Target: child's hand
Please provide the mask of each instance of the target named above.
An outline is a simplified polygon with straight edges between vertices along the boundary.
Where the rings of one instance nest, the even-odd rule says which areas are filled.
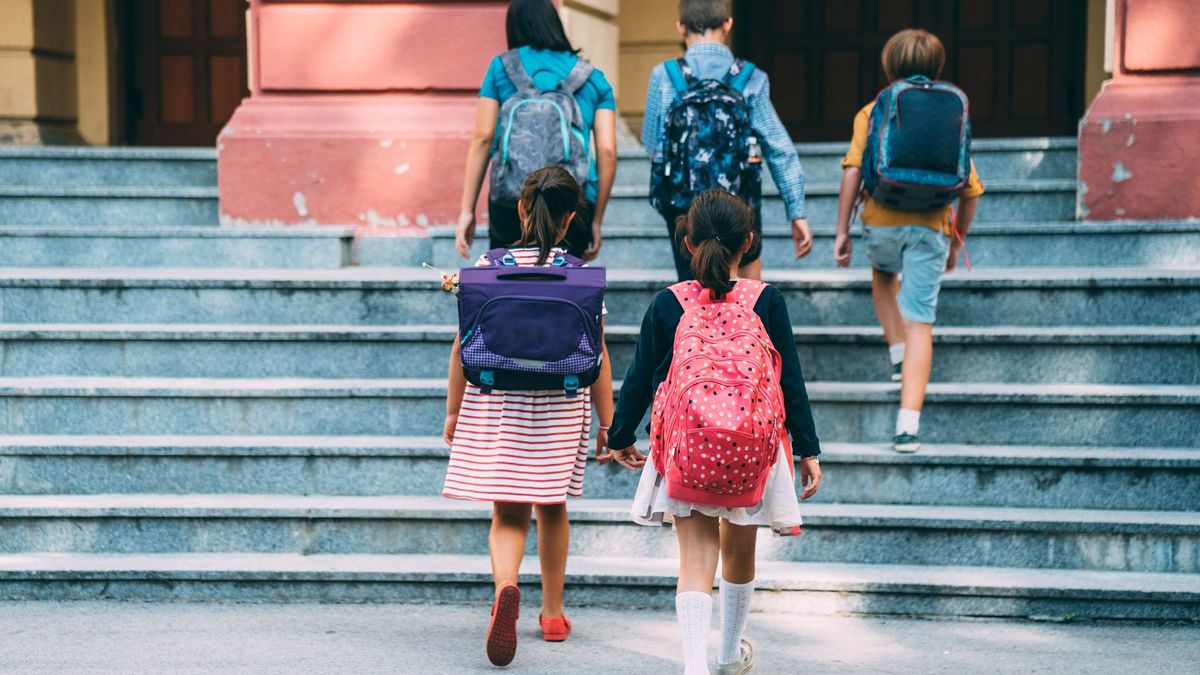
[[[818,456],[805,457],[801,461],[800,471],[801,485],[803,488],[800,498],[803,500],[807,500],[816,494],[821,480],[821,471]]]
[[[458,413],[448,413],[444,422],[443,439],[448,446],[453,446],[453,440],[458,421],[459,415]]]
[[[949,253],[946,265],[946,272],[948,273],[953,272],[956,268],[961,249],[961,245],[956,241],[951,241]]]
[[[456,229],[456,248],[459,254],[465,259],[469,259],[470,253],[470,249],[474,241],[476,230],[476,220],[474,212],[465,212],[460,215],[458,225]]]
[[[611,454],[607,452],[608,435],[608,431],[604,429],[600,429],[597,435],[595,451],[597,462],[602,465],[611,462],[613,458]]]
[[[593,222],[593,232],[591,245],[583,253],[581,257],[586,261],[591,261],[597,258],[600,252],[602,244],[602,235],[601,224],[597,222]]]
[[[851,263],[852,251],[852,243],[849,234],[838,233],[836,237],[834,247],[834,256],[836,263],[839,267],[849,267]]]
[[[794,242],[796,253],[796,259],[798,260],[806,256],[812,250],[813,238],[808,223],[806,219],[797,219],[792,221],[792,237]]]
[[[630,446],[623,449],[609,449],[605,456],[598,459],[603,463],[609,461],[616,461],[618,464],[631,471],[635,471],[641,468],[645,462],[645,457],[636,448],[636,446]]]

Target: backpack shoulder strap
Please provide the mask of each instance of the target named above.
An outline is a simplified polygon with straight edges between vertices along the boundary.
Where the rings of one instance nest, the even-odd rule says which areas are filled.
[[[732,293],[733,299],[747,309],[752,311],[768,284],[761,281],[750,279],[739,279],[735,285]]]
[[[574,268],[586,266],[586,262],[580,258],[563,251],[551,258],[552,262],[555,266],[570,267]],[[560,264],[556,263],[560,258],[563,262]]]
[[[568,93],[573,95],[577,92],[587,83],[595,69],[593,65],[584,59],[578,58],[568,75],[559,83],[559,88]]]
[[[671,285],[669,289],[679,302],[685,312],[691,307],[696,306],[699,302],[704,288],[696,281],[690,280]]]
[[[675,59],[664,62],[664,68],[677,94],[683,94],[689,89],[691,81],[694,80],[694,74],[684,58]]]
[[[491,266],[512,266],[516,264],[515,260],[508,248],[497,248],[488,251],[484,254],[484,258],[488,261]]]
[[[735,59],[724,79],[727,85],[740,93],[744,91],[757,67],[753,63],[739,59]]]
[[[527,95],[538,93],[538,89],[524,67],[517,49],[512,49],[502,53],[500,58],[506,74],[519,93]]]

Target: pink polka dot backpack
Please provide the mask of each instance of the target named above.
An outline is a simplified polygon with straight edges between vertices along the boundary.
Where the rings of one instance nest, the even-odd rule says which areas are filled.
[[[780,443],[787,445],[784,402],[780,383],[781,359],[754,307],[766,284],[745,278],[737,282],[732,291],[718,300],[696,281],[681,282],[670,288],[685,310],[674,339],[672,362],[667,378],[656,391],[651,420],[651,449],[654,466],[665,477],[668,497],[694,503],[733,508],[754,506],[761,502],[769,473],[777,458]]]

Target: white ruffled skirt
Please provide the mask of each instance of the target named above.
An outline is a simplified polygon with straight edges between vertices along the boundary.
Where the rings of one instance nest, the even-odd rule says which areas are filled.
[[[727,520],[734,525],[749,526],[768,526],[779,536],[798,535],[802,524],[791,455],[786,448],[781,448],[767,480],[762,501],[753,507],[721,507],[674,499],[668,496],[664,477],[654,467],[652,457],[647,456],[632,505],[632,519],[639,524],[653,526],[672,521],[675,516],[684,517],[697,513]]]

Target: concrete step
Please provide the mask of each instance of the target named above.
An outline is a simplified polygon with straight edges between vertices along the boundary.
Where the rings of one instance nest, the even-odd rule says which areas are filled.
[[[1053,179],[1075,179],[1077,172],[1077,140],[1073,137],[1042,138],[975,139],[972,143],[972,158],[981,177],[988,187],[995,180]],[[848,147],[848,142],[800,143],[797,147],[807,181],[812,183],[839,182],[842,174],[840,162]],[[644,150],[640,147],[620,151],[617,177],[619,185],[645,186],[649,184],[650,162]],[[768,170],[764,170],[764,187],[775,186]]]
[[[90,227],[68,226],[0,226],[0,265],[8,267],[71,267],[94,268],[108,267],[159,268],[282,268],[323,269],[343,267],[351,262],[354,231],[341,228],[275,228],[265,229],[182,226],[111,226],[95,225]],[[413,247],[407,265],[420,265],[420,245]]]
[[[0,149],[0,183],[15,185],[143,185],[216,185],[216,151],[208,148],[169,148],[23,147],[11,146]],[[977,139],[971,144],[976,168],[986,181],[997,180],[1075,178],[1077,143],[1074,137],[1043,138]],[[809,182],[837,182],[841,174],[840,160],[846,150],[846,143],[799,143],[797,148]],[[644,151],[638,148],[619,152],[618,179],[621,185],[647,185],[649,181],[649,162]],[[767,186],[773,184],[768,170],[764,175]]]
[[[0,495],[139,493],[186,494],[234,493],[435,496],[441,492],[449,452],[439,437],[351,436],[0,436]],[[900,455],[884,445],[825,443],[821,459],[826,479],[813,503],[851,503],[1185,511],[1200,511],[1200,449],[1038,447],[927,445],[916,455]],[[637,474],[593,464],[586,472],[585,496],[596,499],[630,499],[636,490]]]
[[[486,605],[495,594],[486,556],[424,555],[169,554],[151,555],[34,554],[0,556],[0,598],[18,600],[63,600],[100,599],[177,601],[464,602]],[[757,568],[756,609],[811,614],[872,614],[881,615],[1164,620],[1194,620],[1200,610],[1200,575],[999,568],[836,564],[763,561]],[[673,607],[678,569],[675,560],[573,556],[568,559],[567,601],[570,606]],[[526,558],[520,579],[527,607],[539,601],[537,561]]]
[[[69,186],[214,187],[217,183],[215,148],[93,147],[38,146],[0,146],[0,184],[9,185],[54,187]]]
[[[249,323],[311,324],[315,317],[328,324],[406,325],[457,322],[454,299],[441,291],[436,273],[414,268],[367,268],[338,270],[142,269],[106,269],[102,270],[13,268],[0,270],[0,321],[7,323]],[[1200,284],[1200,268],[1145,268],[982,269],[957,272],[944,281],[937,322],[944,326],[965,325],[1163,325],[1194,326],[1200,324],[1200,304],[1194,301]],[[770,271],[765,277],[785,294],[795,326],[871,325],[875,320],[866,270]],[[610,324],[639,324],[654,294],[673,281],[669,272],[610,270],[607,297]]]
[[[374,327],[348,325],[0,324],[0,375],[16,377],[43,376],[400,378],[444,376],[449,347],[458,329],[453,325]],[[1123,327],[940,327],[935,331],[934,382],[1200,384],[1200,328],[1127,326]],[[886,381],[891,373],[880,328],[870,327],[795,328],[796,344],[807,381]],[[606,337],[615,374],[624,375],[630,363],[639,328],[629,325],[607,325]]]
[[[980,223],[973,226],[966,244],[974,269],[1007,267],[1152,266],[1192,266],[1200,264],[1200,222],[1086,223],[1070,222]],[[593,264],[613,269],[674,269],[664,227],[605,225],[602,253]],[[429,242],[399,238],[370,238],[359,242],[361,264],[403,266],[430,246],[433,264],[448,270],[466,264],[454,249],[454,231],[446,228],[432,229]],[[800,262],[795,259],[790,229],[776,225],[764,231],[764,264],[768,269],[833,268],[834,230],[826,223],[816,223],[814,228],[814,250]],[[859,225],[855,226],[853,267],[868,268],[869,261]],[[481,226],[472,261],[487,248],[486,227]]]
[[[215,225],[219,223],[216,187],[174,186],[95,186],[77,187],[0,185],[0,224],[20,224],[66,226],[117,225]]]
[[[486,555],[492,505],[437,497],[226,494],[206,495],[108,494],[104,495],[0,495],[0,553],[186,553],[417,554],[428,553]],[[1195,574],[1200,571],[1200,514],[1183,512],[1086,510],[859,504],[805,504],[803,536],[778,538],[762,528],[757,557],[762,560],[877,564],[989,566]],[[571,554],[598,557],[620,550],[646,558],[676,558],[679,547],[669,527],[642,527],[630,521],[628,500],[576,500],[571,504]],[[528,553],[536,553],[537,542],[530,540]]]
[[[1072,220],[1075,216],[1077,182],[1074,178],[1055,179],[991,180],[986,184],[986,193],[979,202],[977,217],[980,222],[1058,221]],[[614,187],[604,221],[612,224],[663,227],[665,221],[649,204],[648,185]],[[812,224],[836,224],[839,184],[809,182],[806,186],[806,215]],[[762,219],[765,226],[783,225],[788,223],[783,202],[776,189],[763,191]]]
[[[49,377],[41,378],[0,378],[0,403],[4,410],[0,434],[53,434],[418,435],[440,435],[444,416],[445,379],[262,379]],[[922,439],[929,443],[1166,447],[1200,447],[1200,387],[1151,385],[1073,385],[931,384],[922,426]],[[815,383],[807,386],[820,436],[826,441],[883,442],[891,438],[899,386],[888,383]]]

